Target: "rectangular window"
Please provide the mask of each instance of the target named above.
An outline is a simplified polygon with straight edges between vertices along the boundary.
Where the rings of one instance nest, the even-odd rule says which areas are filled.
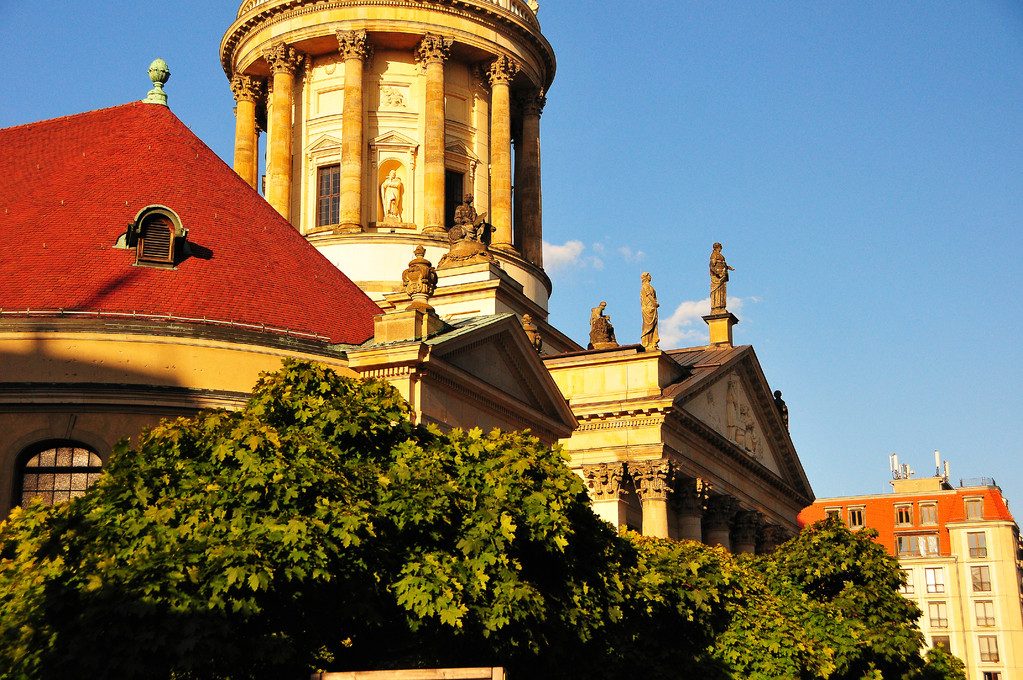
[[[840,518],[841,514],[840,508],[829,508],[825,510],[825,514],[827,518]]]
[[[921,536],[921,554],[928,556],[935,556],[939,555],[939,551],[938,536],[936,535]]]
[[[937,506],[933,504],[922,504],[919,509],[920,519],[920,525],[937,525]]]
[[[987,557],[986,534],[983,532],[971,532],[967,534],[969,552],[970,558],[982,558]]]
[[[976,601],[975,605],[976,623],[978,627],[991,627],[995,626],[994,605],[992,601]]]
[[[928,602],[928,608],[929,620],[931,628],[948,628],[947,607],[945,602]]]
[[[950,636],[933,636],[931,647],[943,647],[947,651],[951,652],[950,641]]]
[[[912,514],[912,506],[900,506],[896,508],[896,526],[911,526],[913,523]]]
[[[898,555],[911,557],[920,556],[935,556],[939,555],[939,545],[937,535],[899,535],[897,538]]]
[[[849,526],[852,528],[862,528],[864,525],[864,508],[849,508]]]
[[[944,569],[940,568],[926,568],[925,572],[927,593],[945,593]]]
[[[905,578],[905,583],[902,585],[901,590],[902,594],[907,595],[914,594],[913,570],[901,570]]]
[[[990,570],[988,566],[973,566],[971,569],[971,574],[972,588],[973,592],[991,592],[991,587]]]
[[[996,662],[1000,661],[997,640],[996,636],[979,636],[980,658],[982,662]]]
[[[966,520],[979,519],[983,519],[983,498],[971,498],[965,500],[966,512]]]
[[[982,680],[1001,680],[1001,673],[996,671],[984,671],[982,674]]]
[[[339,213],[340,199],[340,165],[318,168],[317,189],[317,226],[326,226],[340,223]]]

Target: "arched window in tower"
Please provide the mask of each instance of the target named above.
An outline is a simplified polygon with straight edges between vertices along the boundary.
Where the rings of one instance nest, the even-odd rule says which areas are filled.
[[[102,472],[102,460],[93,450],[78,442],[62,440],[41,443],[27,449],[20,459],[18,474],[19,487],[16,494],[20,505],[26,505],[34,498],[38,498],[47,506],[84,495],[86,489],[93,484]]]

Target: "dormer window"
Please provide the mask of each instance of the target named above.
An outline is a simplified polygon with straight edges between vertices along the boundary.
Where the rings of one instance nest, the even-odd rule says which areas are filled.
[[[128,230],[126,247],[134,247],[136,251],[136,265],[167,268],[174,268],[182,258],[185,250],[184,246],[188,231],[182,228],[181,221],[173,210],[163,206],[149,206],[139,212]]]

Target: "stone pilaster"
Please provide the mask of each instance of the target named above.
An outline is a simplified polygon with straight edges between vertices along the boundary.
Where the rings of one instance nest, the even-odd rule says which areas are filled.
[[[540,119],[546,99],[541,90],[534,90],[527,93],[521,100],[522,116],[522,138],[520,146],[522,160],[515,183],[516,194],[521,196],[522,255],[527,260],[542,267],[542,214],[540,152]]]
[[[616,527],[621,527],[626,525],[627,502],[622,498],[622,482],[625,470],[623,463],[602,463],[593,465],[584,465],[581,470],[588,490],[594,512],[603,519]]]
[[[444,224],[445,214],[445,93],[444,63],[448,56],[452,40],[428,33],[423,36],[416,49],[416,58],[426,73],[424,160],[425,233],[445,233],[448,226]]]
[[[270,133],[268,147],[266,199],[281,215],[290,220],[292,147],[293,103],[295,73],[305,59],[304,55],[281,41],[264,51],[264,56],[273,75]]]
[[[757,537],[759,530],[763,523],[763,519],[760,513],[755,511],[739,511],[733,519],[732,531],[731,535],[734,553],[756,553]]]
[[[351,233],[362,231],[363,174],[364,139],[363,120],[364,111],[363,96],[363,79],[364,63],[372,54],[372,46],[369,42],[365,31],[340,31],[336,32],[340,55],[345,64],[340,177],[340,231]]]
[[[519,70],[519,65],[506,56],[500,56],[491,64],[488,72],[491,89],[491,222],[496,229],[493,242],[497,247],[510,247],[512,243],[512,184],[510,83]]]
[[[668,459],[654,460],[629,463],[629,471],[642,504],[643,514],[642,532],[644,535],[664,538],[670,537],[668,514],[668,500],[673,490],[674,476],[674,466]]]
[[[703,537],[702,521],[708,496],[708,486],[702,479],[684,481],[678,484],[672,500],[675,508],[678,524],[678,538],[683,540],[702,541]]]
[[[234,76],[231,81],[231,87],[236,103],[236,129],[234,159],[234,171],[255,189],[258,178],[258,135],[256,121],[256,105],[264,95],[264,85],[261,79],[241,74]]]
[[[719,495],[710,497],[707,502],[707,509],[704,519],[704,530],[707,545],[719,545],[730,551],[732,550],[730,527],[731,521],[738,509],[738,502],[730,496]]]

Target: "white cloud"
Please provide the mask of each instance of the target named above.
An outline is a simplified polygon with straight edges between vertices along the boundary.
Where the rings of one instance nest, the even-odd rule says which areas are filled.
[[[629,246],[624,246],[617,249],[627,263],[638,263],[644,259],[645,255],[642,251],[633,251]]]
[[[702,317],[710,313],[710,297],[697,301],[685,301],[678,305],[672,315],[660,318],[659,325],[660,347],[667,349],[680,347],[704,345],[710,340]],[[729,312],[737,314],[743,309],[743,299],[729,297],[727,303]]]
[[[559,245],[543,241],[543,249],[544,267],[548,272],[575,267],[591,267],[601,271],[604,267],[604,262],[599,256],[585,254],[586,247],[581,241],[571,240]],[[599,244],[594,244],[593,251],[603,254],[603,247]]]

